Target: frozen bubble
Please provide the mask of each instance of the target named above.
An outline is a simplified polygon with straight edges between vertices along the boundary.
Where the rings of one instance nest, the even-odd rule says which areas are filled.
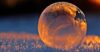
[[[57,2],[55,3],[54,3],[50,5],[45,9],[44,10],[40,16],[38,24],[38,29],[39,35],[42,41],[49,47],[55,48],[68,50],[72,49],[78,45],[82,39],[86,34],[87,26],[85,16],[83,12],[76,6],[73,4],[66,2]]]

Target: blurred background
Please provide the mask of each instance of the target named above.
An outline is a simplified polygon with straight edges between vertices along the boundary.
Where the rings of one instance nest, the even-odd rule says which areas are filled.
[[[42,11],[49,5],[55,2],[62,1],[64,1],[72,3],[79,7],[84,13],[85,13],[88,25],[87,35],[88,34],[93,34],[100,35],[100,22],[99,24],[100,20],[100,0],[0,0],[0,32],[26,32],[36,34],[38,34],[37,25],[38,23],[38,19]]]

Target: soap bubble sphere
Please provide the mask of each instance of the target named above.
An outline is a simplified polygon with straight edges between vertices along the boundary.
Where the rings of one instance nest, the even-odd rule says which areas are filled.
[[[68,50],[75,48],[80,42],[85,35],[86,33],[87,26],[84,13],[77,7],[74,5],[70,3],[66,2],[58,2],[54,3],[49,6],[45,9],[44,10],[40,16],[38,25],[38,29],[39,35],[42,41],[48,46],[52,48],[54,48]]]

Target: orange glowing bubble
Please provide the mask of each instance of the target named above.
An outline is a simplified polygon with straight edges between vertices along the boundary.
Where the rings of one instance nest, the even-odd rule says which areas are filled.
[[[77,46],[85,35],[86,35],[87,26],[84,14],[79,8],[72,4],[67,2],[56,2],[58,3],[54,3],[49,6],[44,10],[40,16],[38,24],[38,29],[39,35],[42,41],[48,46],[54,48],[69,50]]]
[[[82,41],[79,47],[80,52],[81,51],[85,51],[84,52],[88,50],[88,52],[96,52],[100,51],[100,36],[92,35],[87,35]]]

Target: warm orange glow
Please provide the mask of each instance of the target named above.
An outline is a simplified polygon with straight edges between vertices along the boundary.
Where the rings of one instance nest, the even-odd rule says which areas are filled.
[[[87,23],[83,21],[80,23],[80,25],[82,32],[86,32],[87,30],[86,26],[87,28]]]
[[[86,37],[85,37],[83,41],[86,40],[86,43],[89,44],[90,42],[95,43],[100,43],[100,37],[98,36],[88,36]]]
[[[87,30],[87,23],[84,21],[78,22],[80,21],[76,20],[75,23],[79,25],[81,30],[82,30],[82,32],[86,32]],[[86,34],[87,33],[85,33],[85,34]]]
[[[77,10],[74,6],[70,6],[66,7],[64,5],[64,10],[74,17],[76,16],[76,12]]]
[[[100,5],[100,0],[88,0],[92,3],[98,5]]]
[[[85,49],[90,49],[97,48],[95,49],[100,48],[100,44],[99,46],[100,42],[100,37],[95,35],[89,35],[87,36],[83,39],[81,45],[79,46]]]
[[[5,3],[6,5],[11,7],[16,5],[18,1],[19,0],[5,0]]]

